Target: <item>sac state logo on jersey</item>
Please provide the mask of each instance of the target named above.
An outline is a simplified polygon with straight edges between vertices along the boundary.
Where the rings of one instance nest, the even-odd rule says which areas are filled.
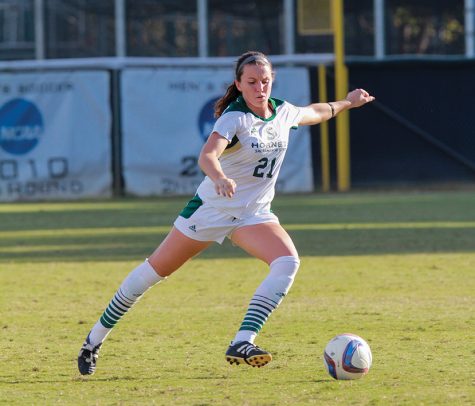
[[[32,102],[19,98],[11,100],[3,105],[0,109],[0,147],[5,151],[11,154],[18,155],[26,154],[36,147],[39,142],[44,130],[43,118],[38,108]]]
[[[277,138],[278,136],[278,135],[273,126],[267,126],[265,129],[265,133],[267,140],[271,141]]]

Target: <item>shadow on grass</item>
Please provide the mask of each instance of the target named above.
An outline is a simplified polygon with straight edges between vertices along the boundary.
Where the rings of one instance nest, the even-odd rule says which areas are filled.
[[[329,256],[403,254],[445,252],[475,252],[475,193],[446,193],[409,194],[366,194],[283,196],[277,198],[273,207],[283,224],[289,224],[289,231],[301,256]],[[106,261],[139,260],[149,255],[163,239],[177,215],[187,202],[186,198],[168,199],[126,199],[96,203],[87,202],[11,205],[0,206],[0,263],[10,262],[53,261]],[[216,244],[201,254],[200,258],[220,258],[247,257],[246,253],[226,241],[222,246]]]
[[[0,231],[17,231],[40,230],[59,230],[89,228],[104,228],[108,227],[123,228],[134,226],[169,226],[174,220],[179,212],[175,209],[171,209],[158,212],[147,210],[130,210],[122,209],[113,211],[95,210],[77,210],[61,211],[16,213],[0,214]]]
[[[290,233],[301,256],[334,256],[400,254],[463,252],[475,252],[475,227],[453,228],[429,228],[397,228],[318,230],[294,230]],[[137,260],[148,256],[166,235],[162,233],[138,235],[121,234],[120,232],[103,234],[96,236],[77,236],[73,235],[57,236],[37,236],[24,239],[10,238],[0,241],[0,262],[98,261]],[[231,245],[228,240],[221,246],[215,244],[200,255],[200,258],[220,258],[244,257],[248,255],[240,249]]]

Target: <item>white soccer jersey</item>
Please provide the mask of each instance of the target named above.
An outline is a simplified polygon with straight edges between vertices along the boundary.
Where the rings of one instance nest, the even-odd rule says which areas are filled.
[[[275,196],[275,186],[288,145],[290,128],[297,128],[301,118],[302,109],[282,100],[271,98],[270,102],[274,112],[272,116],[265,119],[254,114],[247,106],[241,95],[235,102],[231,103],[214,125],[213,130],[228,140],[229,144],[219,160],[225,175],[236,182],[236,192],[232,198],[217,195],[212,180],[206,176],[196,192],[201,199],[213,206],[238,218],[243,218],[267,208]]]

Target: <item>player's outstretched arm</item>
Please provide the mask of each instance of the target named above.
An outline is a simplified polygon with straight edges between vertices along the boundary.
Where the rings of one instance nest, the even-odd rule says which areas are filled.
[[[344,100],[335,101],[326,103],[314,103],[308,106],[304,107],[304,113],[299,125],[312,125],[321,123],[332,118],[341,112],[348,109],[360,107],[372,101],[376,98],[368,93],[368,92],[363,89],[356,89],[348,93],[348,94]]]

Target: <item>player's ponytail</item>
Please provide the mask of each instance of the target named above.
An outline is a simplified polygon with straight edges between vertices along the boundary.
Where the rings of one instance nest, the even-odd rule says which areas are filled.
[[[241,93],[237,88],[233,80],[233,83],[229,85],[224,96],[219,99],[215,104],[215,108],[214,117],[219,118],[230,103],[234,101],[238,98]]]
[[[243,71],[245,65],[250,64],[256,64],[269,65],[272,71],[272,65],[265,55],[263,53],[255,51],[248,51],[240,56],[236,63],[235,72],[235,80],[240,81]],[[220,117],[228,106],[231,103],[237,99],[241,93],[237,88],[234,81],[229,85],[224,96],[219,99],[215,104],[214,114],[216,118]]]

